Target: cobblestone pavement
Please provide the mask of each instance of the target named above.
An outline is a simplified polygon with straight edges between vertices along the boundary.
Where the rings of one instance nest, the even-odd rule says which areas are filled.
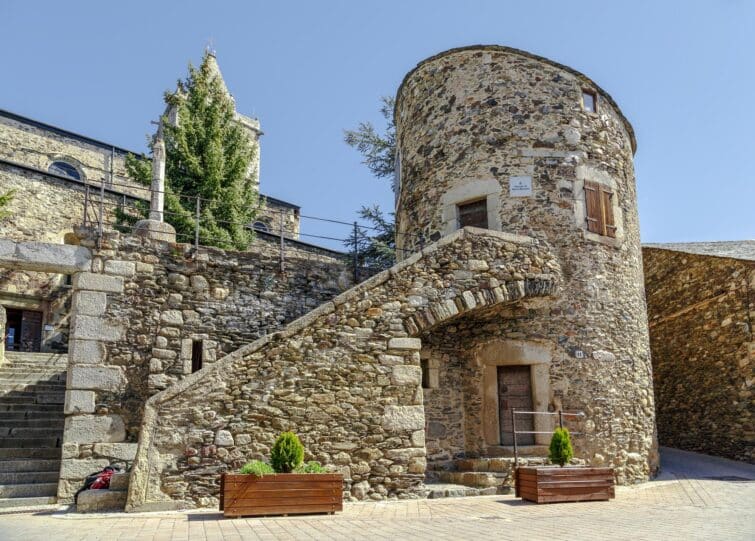
[[[189,540],[366,539],[387,540],[418,539],[451,540],[468,539],[537,540],[542,539],[631,540],[750,540],[755,539],[755,466],[668,449],[663,449],[663,472],[656,481],[631,487],[618,487],[616,500],[608,502],[537,505],[522,502],[511,496],[496,496],[434,500],[347,504],[343,513],[333,516],[320,516],[226,520],[217,512],[199,511],[183,513],[77,515],[72,513],[0,516],[0,539],[25,541],[112,540]]]

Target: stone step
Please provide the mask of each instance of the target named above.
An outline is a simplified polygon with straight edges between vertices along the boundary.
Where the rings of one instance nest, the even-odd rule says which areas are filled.
[[[63,429],[59,427],[5,427],[0,421],[0,437],[36,438],[51,437],[62,437]]]
[[[427,492],[426,498],[431,499],[474,496],[487,495],[492,495],[496,494],[495,489],[481,489],[460,485],[448,483],[425,483],[425,488]]]
[[[12,392],[35,392],[58,393],[64,392],[66,388],[65,382],[60,382],[40,384],[15,384],[13,383],[7,384],[0,381],[0,395],[8,394]]]
[[[3,437],[0,441],[0,448],[56,448],[60,446],[60,441],[62,438],[62,433],[60,437],[46,437],[36,438],[14,437]]]
[[[21,498],[32,497],[55,496],[57,493],[58,482],[51,483],[25,484],[0,484],[0,498]]]
[[[7,384],[33,384],[66,383],[66,373],[54,374],[40,374],[18,373],[12,374],[0,374],[0,383]]]
[[[0,498],[0,510],[6,509],[27,508],[31,508],[39,506],[44,506],[54,504],[57,500],[56,496],[52,495],[52,496],[29,497],[7,498]]]
[[[50,361],[54,362],[61,359],[67,358],[67,353],[43,352],[32,352],[10,351],[9,350],[5,352],[6,357],[9,361],[22,360],[27,360],[36,362],[39,361]]]
[[[0,472],[0,485],[38,484],[44,484],[57,483],[59,476],[59,470],[57,471],[43,471],[21,472]]]
[[[41,393],[19,392],[13,392],[8,394],[0,394],[0,404],[13,403],[38,404],[64,404],[65,395],[60,393]]]
[[[30,418],[8,419],[0,419],[0,430],[1,432],[3,427],[12,429],[15,428],[56,428],[62,431],[64,426],[64,417],[62,416],[47,418]]]
[[[63,419],[64,416],[62,408],[57,411],[30,411],[26,410],[12,411],[0,411],[0,424],[10,420],[35,419]]]
[[[56,459],[30,459],[26,458],[8,459],[0,459],[0,472],[6,473],[19,472],[48,472],[52,471],[59,472],[60,468],[60,456]]]
[[[49,412],[62,411],[63,407],[59,404],[21,404],[14,402],[12,403],[0,403],[0,412],[13,412],[17,411],[40,412]]]
[[[57,447],[29,448],[7,447],[0,447],[0,460],[7,459],[61,459],[61,448]]]
[[[469,472],[442,471],[436,472],[438,481],[442,483],[448,483],[482,489],[491,488],[497,490],[497,493],[507,493],[513,484],[511,476],[505,473],[487,472]]]
[[[89,512],[110,511],[122,511],[125,507],[127,496],[127,492],[110,490],[87,490],[78,495],[76,510],[83,513]]]

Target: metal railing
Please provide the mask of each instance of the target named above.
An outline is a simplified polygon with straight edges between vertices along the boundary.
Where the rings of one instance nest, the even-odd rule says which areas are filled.
[[[587,417],[583,412],[570,413],[559,410],[556,412],[544,412],[532,411],[516,410],[516,408],[511,408],[511,415],[514,453],[515,457],[515,470],[518,466],[518,445],[517,434],[547,435],[551,435],[553,431],[537,431],[517,430],[516,425],[516,415],[534,415],[557,416],[560,429],[564,427],[564,417]],[[581,432],[570,432],[570,435],[582,435]]]

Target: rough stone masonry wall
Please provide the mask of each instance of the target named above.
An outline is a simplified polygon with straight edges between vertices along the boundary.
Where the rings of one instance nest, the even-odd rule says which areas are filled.
[[[480,230],[463,230],[340,295],[284,329],[230,355],[149,399],[135,466],[131,476],[127,511],[217,505],[219,473],[237,468],[252,458],[266,459],[277,435],[284,430],[295,430],[308,450],[306,458],[317,460],[343,473],[345,497],[357,499],[405,498],[418,495],[426,468],[425,424],[420,383],[420,339],[414,338],[433,326],[474,310],[531,296],[549,296],[556,292],[559,270],[545,246],[530,239]],[[541,264],[524,267],[515,255],[523,252]]]
[[[112,149],[104,144],[96,144],[77,137],[67,135],[0,114],[0,139],[3,143],[0,147],[0,159],[7,160],[46,172],[52,162],[60,160],[65,161],[76,167],[82,176],[81,180],[97,186],[103,181],[109,186],[111,165]],[[129,180],[125,168],[125,150],[116,149],[113,162],[113,188],[135,196],[149,199],[148,189]]]
[[[81,245],[94,251],[91,271],[73,276],[72,337],[69,354],[69,373],[63,453],[59,499],[67,502],[80,485],[85,475],[112,460],[133,460],[145,402],[150,396],[191,374],[193,341],[202,341],[202,361],[208,367],[223,355],[276,330],[351,286],[351,270],[340,260],[323,252],[287,245],[285,271],[281,273],[277,245],[259,241],[243,254],[202,247],[196,255],[189,245],[163,243],[109,232],[96,250],[93,232],[80,228]]]
[[[752,326],[755,319],[755,262],[751,261],[691,254],[655,248],[643,248],[653,366],[659,442],[663,445],[751,462],[755,460],[755,343]]]
[[[457,339],[470,371],[481,360],[467,358],[502,340],[534,341],[552,348],[548,370],[550,387],[544,408],[584,410],[589,414],[591,436],[583,450],[589,463],[615,465],[619,482],[626,483],[646,480],[658,468],[650,355],[644,293],[633,161],[634,138],[630,126],[610,97],[587,77],[548,60],[505,47],[483,46],[447,51],[425,61],[407,75],[397,95],[395,116],[400,163],[400,189],[396,215],[399,247],[411,251],[457,228],[456,204],[482,198],[487,201],[488,228],[547,240],[564,271],[564,293],[549,307],[500,318],[483,327],[472,322]],[[616,239],[586,231],[584,182],[598,182],[614,190],[613,207],[617,228]],[[465,398],[466,451],[482,453],[480,376],[470,373],[477,395]],[[532,194],[521,196],[510,193],[512,177],[530,177]],[[582,90],[596,92],[598,105],[595,114],[582,108]]]

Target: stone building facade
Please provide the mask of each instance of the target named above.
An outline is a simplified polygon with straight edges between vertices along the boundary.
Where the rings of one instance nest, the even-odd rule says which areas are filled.
[[[396,210],[398,255],[406,255],[468,223],[537,239],[549,246],[562,268],[564,284],[558,296],[531,306],[503,306],[475,321],[467,321],[423,338],[423,352],[430,378],[425,394],[428,451],[431,468],[453,468],[454,458],[497,456],[510,441],[511,408],[548,412],[564,410],[585,412],[584,437],[577,439],[576,454],[591,464],[615,466],[620,483],[645,481],[658,467],[654,427],[654,407],[633,163],[635,143],[632,128],[610,96],[584,75],[545,59],[504,47],[477,46],[447,51],[424,61],[406,76],[397,94],[395,113],[400,191]],[[538,431],[549,431],[548,416],[517,419]],[[546,444],[548,436],[535,435],[531,444]],[[600,196],[594,206],[589,189]]]
[[[755,340],[752,326],[755,319],[755,241],[644,245],[643,250],[659,441],[662,445],[751,462],[755,461]]]

